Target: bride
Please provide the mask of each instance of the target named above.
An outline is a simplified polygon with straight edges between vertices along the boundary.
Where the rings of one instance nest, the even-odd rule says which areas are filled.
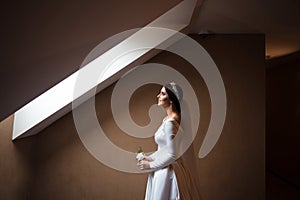
[[[180,128],[181,112],[180,102],[183,96],[183,92],[180,86],[173,82],[172,82],[162,87],[159,94],[157,95],[158,101],[158,105],[163,107],[166,112],[166,116],[163,120],[161,125],[156,132],[154,136],[155,141],[158,146],[157,151],[148,156],[144,156],[143,159],[139,160],[137,164],[141,170],[149,170],[153,171],[149,174],[146,189],[145,200],[159,200],[196,199],[196,200],[200,199],[196,182],[191,174],[191,172],[183,158],[178,156],[178,146],[175,140],[173,140],[177,133],[183,130]]]

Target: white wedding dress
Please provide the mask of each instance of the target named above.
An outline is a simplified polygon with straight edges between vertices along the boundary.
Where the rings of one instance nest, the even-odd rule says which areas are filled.
[[[175,145],[172,141],[177,131],[179,126],[176,126],[177,123],[174,119],[170,118],[169,119],[165,119],[155,134],[154,139],[158,146],[158,150],[149,156],[154,160],[150,164],[150,168],[155,171],[149,174],[146,191],[145,200],[176,200],[180,199],[179,189],[178,187],[176,175],[173,168],[171,164],[176,161],[176,150]]]

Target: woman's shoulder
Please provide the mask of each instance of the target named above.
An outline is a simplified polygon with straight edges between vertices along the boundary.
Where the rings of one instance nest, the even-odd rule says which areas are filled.
[[[172,124],[174,127],[178,129],[180,125],[180,118],[175,116],[171,116],[173,117],[166,118],[164,119],[164,123],[167,124]]]
[[[171,117],[169,118],[164,118],[163,122],[173,122],[179,124],[179,119],[177,118],[178,119]]]
[[[178,124],[180,124],[180,116],[176,114],[177,115],[172,115],[172,116],[168,118],[167,117],[163,120],[166,121],[172,121]]]

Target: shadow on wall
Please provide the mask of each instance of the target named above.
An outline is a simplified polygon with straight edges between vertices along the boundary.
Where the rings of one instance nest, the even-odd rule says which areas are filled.
[[[297,148],[300,142],[300,129],[299,125],[300,115],[300,67],[300,52],[296,52],[296,53],[278,58],[271,59],[267,61],[267,72],[266,80],[267,86],[267,96],[266,107],[267,111],[266,122],[266,134],[267,140],[266,145],[267,163],[267,195],[268,199],[300,199],[300,172],[299,174],[300,164],[299,155]]]

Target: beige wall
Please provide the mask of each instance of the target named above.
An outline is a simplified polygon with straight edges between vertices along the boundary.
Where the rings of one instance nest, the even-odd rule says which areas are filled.
[[[32,137],[31,139],[20,140],[13,143],[11,140],[12,136],[13,116],[11,116],[6,119],[0,123],[0,199],[26,199],[26,197],[29,197],[30,193],[31,186],[34,180],[33,177],[35,150],[34,148],[35,142],[37,138]]]
[[[218,66],[223,78],[228,98],[228,112],[223,132],[213,151],[206,158],[197,160],[200,173],[199,179],[201,187],[199,189],[203,198],[208,200],[221,199],[264,199],[264,174],[265,158],[264,154],[265,134],[265,82],[264,53],[264,35],[217,35],[204,38],[194,36],[207,50]],[[15,188],[15,185],[8,185],[6,189],[2,187],[12,199],[20,199],[26,190],[31,200],[32,199],[143,199],[147,176],[146,174],[128,174],[111,169],[99,162],[89,154],[82,144],[76,132],[71,112],[44,130],[38,135],[12,143],[8,137],[0,141],[4,145],[1,155],[10,154],[9,161],[19,177],[16,184],[24,186],[23,190]],[[197,152],[199,149],[208,127],[210,115],[210,101],[208,91],[202,79],[186,61],[172,54],[162,52],[148,62],[156,62],[168,65],[174,68],[184,75],[191,83],[196,92],[200,104],[201,114],[200,128],[194,144]],[[110,98],[114,86],[110,86],[96,96],[96,108],[99,121],[110,140],[123,148],[135,152],[140,144],[146,151],[152,151],[155,147],[152,139],[134,139],[121,132],[112,119],[110,107]],[[130,110],[133,117],[139,124],[147,124],[148,107],[156,102],[156,95],[159,89],[159,85],[148,85],[139,89],[132,98],[130,104]],[[1,126],[10,127],[5,129],[8,136],[11,129],[11,120],[1,123]],[[10,166],[1,166],[1,173],[6,173],[10,170]],[[33,145],[36,157],[27,150]],[[18,146],[24,147],[21,152],[14,150]],[[15,175],[6,175],[7,180]],[[15,162],[18,157],[20,164]]]

